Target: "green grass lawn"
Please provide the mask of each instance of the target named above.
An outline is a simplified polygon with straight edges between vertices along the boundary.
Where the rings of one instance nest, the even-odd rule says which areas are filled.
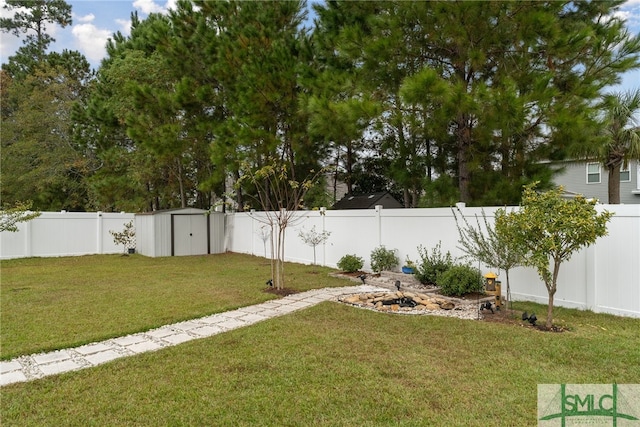
[[[131,256],[109,255],[55,258],[35,258],[1,261],[0,266],[1,275],[0,286],[0,358],[4,360],[21,355],[74,346],[146,330],[160,326],[263,302],[278,297],[264,292],[266,280],[271,277],[269,260],[241,254],[227,253],[206,256],[150,258],[138,255]],[[324,287],[347,286],[353,283],[341,279],[328,277],[329,268],[286,264],[286,286],[301,291]]]
[[[107,426],[183,426],[310,426],[511,426],[536,425],[537,383],[637,383],[640,377],[640,320],[559,308],[555,310],[556,321],[570,328],[567,332],[551,333],[520,326],[431,316],[407,316],[379,313],[328,302],[311,308],[204,339],[116,361],[93,368],[2,387],[0,405],[3,426]],[[329,280],[319,267],[289,266],[293,288],[315,276],[321,282]],[[236,255],[224,255],[259,268],[264,260]],[[543,306],[519,303],[514,307],[543,314]],[[3,266],[3,315],[13,307],[5,304],[4,262]],[[252,279],[261,290],[262,274]],[[24,260],[35,268],[38,260]],[[201,260],[209,266],[218,261]],[[171,279],[164,286],[171,287]]]

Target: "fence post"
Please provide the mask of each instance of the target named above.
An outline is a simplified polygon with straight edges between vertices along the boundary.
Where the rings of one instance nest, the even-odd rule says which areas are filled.
[[[251,241],[251,255],[255,255],[254,245],[255,223],[255,217],[256,211],[255,209],[251,209],[249,213],[250,214],[251,222],[251,233],[250,237]]]
[[[320,207],[320,214],[322,218],[322,232],[324,233],[326,230],[325,219],[326,211],[326,207]],[[325,240],[322,244],[322,251],[323,249],[322,258],[323,256],[322,266],[326,266],[326,242]]]
[[[586,283],[585,308],[597,312],[596,307],[597,292],[596,287],[597,258],[595,246],[591,245],[585,248],[585,269]]]
[[[27,222],[23,223],[24,228],[25,242],[24,249],[25,247],[25,257],[31,257],[33,256],[32,251],[32,240],[31,236],[32,232],[32,227],[31,225],[32,221],[25,221]]]
[[[103,234],[103,216],[101,211],[98,211],[97,214],[96,218],[97,218],[96,224],[97,236],[96,240],[97,244],[96,253],[98,254],[102,254],[103,252],[102,236]]]
[[[382,231],[381,216],[381,212],[384,206],[380,205],[375,205],[375,209],[377,224],[378,245],[378,247],[382,246]]]

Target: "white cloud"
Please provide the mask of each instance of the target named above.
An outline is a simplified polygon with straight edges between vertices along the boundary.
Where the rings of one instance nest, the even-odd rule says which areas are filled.
[[[3,63],[7,61],[8,57],[14,54],[21,44],[21,39],[9,33],[2,33],[0,40],[0,59]],[[0,0],[0,18],[12,18],[15,12],[4,9],[6,2],[5,0]]]
[[[177,0],[167,0],[163,7],[154,0],[135,0],[133,3],[133,7],[143,13],[146,14],[154,13],[167,14],[169,10],[173,10],[176,8],[176,4]]]
[[[165,13],[166,9],[161,6],[156,4],[154,0],[135,0],[133,3],[134,8],[141,11],[145,14],[156,13]]]
[[[131,31],[131,21],[129,18],[128,20],[122,19],[117,19],[114,21],[118,24],[119,30],[122,34],[126,36],[130,35]]]
[[[81,52],[91,61],[99,61],[105,56],[107,39],[112,36],[111,30],[101,29],[92,24],[79,24],[73,26],[72,33],[75,38],[75,42]]]
[[[616,16],[625,20],[628,28],[632,33],[636,33],[640,32],[640,0],[629,0],[621,6],[620,9],[616,14]]]
[[[84,16],[78,16],[74,14],[73,18],[74,22],[80,22],[84,23],[93,22],[95,19],[95,15],[92,13],[89,14]]]
[[[176,8],[177,0],[167,0],[165,7],[166,10],[175,10]]]
[[[7,62],[9,57],[15,54],[17,50],[22,44],[19,38],[9,34],[2,34],[2,39],[0,45],[0,62],[4,63]]]
[[[632,13],[630,11],[626,11],[620,10],[614,13],[613,12],[613,16],[619,19],[626,21],[632,16]]]

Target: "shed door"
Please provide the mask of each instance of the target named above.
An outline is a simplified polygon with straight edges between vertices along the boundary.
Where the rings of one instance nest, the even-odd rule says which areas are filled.
[[[188,215],[181,215],[177,214],[172,216],[173,249],[172,254],[176,256],[193,255],[202,255],[208,253],[208,241],[207,218],[204,214]]]

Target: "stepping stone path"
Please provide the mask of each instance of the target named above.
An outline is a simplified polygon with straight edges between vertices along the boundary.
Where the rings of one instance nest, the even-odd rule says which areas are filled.
[[[0,362],[0,386],[20,382],[24,382],[62,373],[96,366],[120,358],[157,350],[197,339],[204,338],[310,307],[324,301],[336,301],[348,303],[365,308],[377,309],[360,303],[368,300],[370,295],[383,298],[398,298],[398,293],[393,285],[398,278],[402,278],[402,286],[416,286],[409,276],[384,275],[379,278],[366,279],[366,284],[346,287],[318,289],[291,295],[283,298],[191,320],[163,326],[156,329],[68,349],[63,349],[51,352],[21,356],[11,360]],[[406,310],[399,308],[396,312],[410,314],[431,314],[468,319],[478,319],[478,304],[456,304],[448,309],[440,309],[448,302],[435,299],[425,291],[415,295],[418,299],[426,301],[433,305],[418,309],[414,308]],[[409,293],[402,291],[402,297],[406,298]],[[395,311],[393,307],[389,306],[389,311]]]
[[[375,286],[361,285],[347,287],[318,289],[292,295],[279,299],[230,311],[164,326],[156,329],[68,349],[63,349],[51,352],[21,356],[11,360],[0,362],[0,386],[42,378],[48,376],[95,366],[120,358],[157,350],[200,338],[204,338],[310,307],[324,301],[334,300],[339,296],[345,294],[380,291],[384,289]]]

